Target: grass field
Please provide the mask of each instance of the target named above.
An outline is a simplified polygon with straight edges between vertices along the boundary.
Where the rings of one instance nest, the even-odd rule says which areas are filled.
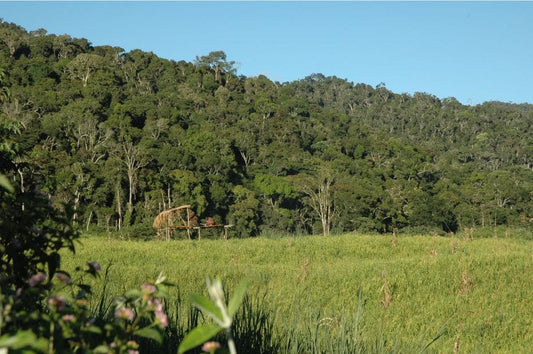
[[[106,292],[110,297],[155,278],[162,270],[176,286],[172,291],[172,297],[185,303],[189,293],[205,293],[205,276],[219,277],[231,291],[243,277],[250,280],[248,294],[264,308],[272,324],[272,337],[278,340],[278,351],[354,352],[355,342],[360,351],[409,352],[421,350],[439,333],[443,334],[429,347],[429,351],[448,352],[501,352],[518,353],[531,352],[533,345],[533,241],[507,234],[498,237],[480,238],[425,236],[372,236],[356,235],[234,239],[229,240],[123,241],[98,237],[83,237],[75,255],[65,253],[62,267],[69,271],[89,260],[98,260],[103,267],[112,263]],[[102,287],[95,284],[95,294],[101,294]]]

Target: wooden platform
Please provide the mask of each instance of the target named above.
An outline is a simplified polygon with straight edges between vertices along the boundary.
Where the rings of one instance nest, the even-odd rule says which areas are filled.
[[[191,239],[193,229],[197,231],[198,239],[201,239],[201,229],[209,229],[224,228],[223,238],[227,240],[227,229],[234,225],[214,224],[210,224],[198,225],[198,219],[195,212],[192,210],[190,205],[184,205],[178,207],[166,210],[160,213],[154,220],[153,226],[157,231],[157,235],[159,238],[163,238],[167,241],[171,239],[171,235],[174,230],[186,230],[188,239]],[[208,216],[207,220],[213,222],[212,218]]]

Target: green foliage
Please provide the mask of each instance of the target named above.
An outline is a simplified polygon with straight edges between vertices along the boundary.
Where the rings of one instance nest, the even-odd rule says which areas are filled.
[[[200,326],[192,329],[180,344],[178,351],[179,354],[184,353],[189,350],[197,347],[213,337],[219,332],[221,331],[221,327],[215,324],[210,325]]]
[[[258,218],[257,211],[258,213],[259,202],[252,191],[242,186],[237,186],[233,188],[234,202],[230,207],[229,219],[238,234],[242,236],[251,236],[255,235],[258,229],[257,226]]]
[[[9,192],[12,193],[14,192],[14,188],[13,187],[9,181],[4,175],[0,175],[0,186]]]
[[[198,293],[198,278],[217,272],[231,285],[246,277],[252,279],[249,292],[269,288],[262,305],[242,303],[242,312],[230,301],[236,347],[260,352],[410,352],[423,350],[432,339],[417,340],[423,332],[443,334],[435,344],[437,350],[494,351],[524,352],[532,346],[528,320],[531,277],[531,219],[533,215],[532,106],[492,102],[465,107],[452,98],[441,99],[425,93],[395,94],[381,84],[375,87],[317,74],[293,82],[277,83],[262,75],[252,78],[237,75],[233,64],[222,51],[211,52],[192,63],[170,61],[142,51],[92,45],[88,40],[48,34],[42,29],[29,33],[18,25],[0,22],[0,345],[21,351],[133,351],[145,348],[175,351],[186,330],[200,325],[196,344],[220,330],[191,312],[167,327],[159,305],[180,297],[161,282],[143,282],[163,267],[168,272],[180,271],[180,291]],[[163,243],[119,243],[115,239],[153,238],[150,222],[161,210],[191,203],[200,220],[212,215],[219,223],[231,223],[240,237],[275,231],[297,233],[396,232],[394,237],[334,236],[330,238],[282,238],[179,243],[179,252]],[[71,253],[80,228],[105,231],[108,239],[84,240],[93,250],[79,249],[75,259]],[[76,270],[78,259],[94,259],[95,254],[117,267],[105,273],[109,281],[100,284],[94,262]],[[396,235],[414,233],[451,234],[451,238],[405,237]],[[361,301],[356,289],[365,296],[365,317],[361,319]],[[516,241],[507,226],[520,227]],[[144,288],[123,294],[125,288],[136,288],[142,283]],[[120,295],[111,307],[106,300]],[[222,314],[209,307],[220,321]],[[446,332],[438,331],[447,322]]]
[[[217,81],[221,73],[231,73],[234,71],[233,66],[236,63],[233,61],[227,61],[226,54],[222,51],[214,51],[205,56],[196,57],[195,64],[199,66],[204,66],[208,67],[214,71],[215,75],[214,79]],[[217,85],[213,86],[217,88]]]
[[[159,211],[190,203],[201,220],[211,215],[223,224],[235,224],[238,236],[256,235],[265,232],[318,233],[362,231],[387,232],[409,227],[450,233],[468,227],[505,225],[530,228],[533,209],[532,185],[532,106],[490,102],[475,106],[463,106],[453,98],[440,99],[427,93],[395,94],[381,84],[375,87],[317,73],[295,82],[277,83],[265,76],[251,77],[237,76],[234,62],[221,50],[197,57],[194,63],[170,61],[140,50],[126,52],[120,47],[92,46],[88,40],[48,34],[43,28],[29,33],[17,25],[1,22],[0,27],[0,136],[0,159],[3,166],[17,161],[13,176],[3,173],[12,184],[20,182],[46,192],[57,207],[62,202],[71,203],[75,225],[113,230],[150,224]],[[316,203],[301,183],[306,175],[318,179],[325,164],[336,179],[328,193],[332,214],[317,212]]]
[[[198,327],[192,330],[182,341],[178,349],[178,353],[183,353],[198,346],[212,338],[220,331],[225,331],[228,338],[229,353],[236,354],[236,349],[231,329],[234,317],[244,298],[247,286],[247,281],[242,281],[237,287],[232,297],[226,305],[224,294],[220,280],[211,280],[208,276],[206,279],[210,299],[204,296],[195,294],[191,295],[191,302],[213,320],[213,324]]]
[[[76,220],[76,200],[73,207],[68,203],[54,204],[48,195],[36,189],[35,176],[31,173],[32,167],[19,162],[20,156],[14,144],[8,143],[0,145],[0,225],[0,351],[31,352],[43,353],[70,352],[121,353],[138,349],[137,339],[143,337],[162,343],[161,329],[167,328],[168,322],[161,299],[166,293],[165,278],[161,276],[153,283],[144,283],[140,291],[129,292],[126,296],[115,299],[115,318],[96,318],[88,306],[92,293],[91,286],[86,283],[86,277],[98,278],[100,266],[96,261],[88,262],[84,268],[76,267],[73,274],[61,270],[61,251],[74,252],[74,244],[79,235],[73,225]],[[0,136],[3,142],[8,133],[17,134],[17,118],[7,122],[2,114]],[[69,183],[74,175],[84,175],[80,164],[72,166],[73,174],[68,174],[64,169],[58,179],[59,183]],[[13,184],[5,176],[9,176],[17,184]]]
[[[74,241],[78,235],[72,227],[71,222],[71,209],[69,205],[65,204],[60,208],[53,205],[49,197],[37,189],[33,183],[31,175],[25,179],[16,180],[16,176],[24,174],[24,164],[15,162],[19,157],[19,152],[15,144],[10,143],[8,138],[20,133],[19,128],[22,124],[16,119],[5,119],[2,113],[0,124],[0,137],[5,143],[0,146],[0,173],[4,188],[0,188],[0,252],[0,272],[2,276],[0,280],[0,287],[3,293],[14,291],[14,287],[23,287],[31,276],[40,272],[48,272],[51,276],[58,270],[60,261],[59,250],[63,248],[74,250]],[[12,178],[13,181],[17,181],[16,187],[6,177]],[[23,182],[32,187],[28,188]]]

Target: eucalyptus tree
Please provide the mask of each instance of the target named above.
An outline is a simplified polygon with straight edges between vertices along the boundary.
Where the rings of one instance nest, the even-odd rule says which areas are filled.
[[[26,31],[21,27],[15,24],[11,23],[5,22],[0,18],[0,43],[7,48],[10,57],[14,58],[18,55],[16,54],[27,45],[28,35]]]
[[[84,87],[87,86],[89,80],[92,74],[96,71],[100,69],[103,63],[103,59],[100,55],[85,53],[81,53],[72,60],[67,67],[68,71],[70,75],[73,79],[81,80]]]
[[[221,73],[229,73],[233,74],[235,71],[234,64],[235,66],[235,61],[227,61],[227,57],[224,51],[218,51],[213,51],[206,55],[198,57],[197,55],[194,63],[198,66],[205,66],[210,68],[214,72],[215,78],[214,76],[215,81],[219,81]]]
[[[315,215],[319,219],[322,230],[322,234],[326,236],[330,235],[332,223],[336,216],[336,207],[335,188],[336,178],[334,168],[328,163],[324,163],[309,160],[308,163],[314,166],[314,171],[310,174],[299,174],[288,178],[299,188],[299,192],[305,196],[304,203]]]

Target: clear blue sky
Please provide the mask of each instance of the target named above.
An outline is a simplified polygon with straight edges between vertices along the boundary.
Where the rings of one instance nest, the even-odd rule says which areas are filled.
[[[120,46],[127,51],[138,48],[168,59],[193,61],[197,55],[204,55],[215,50],[225,50],[229,60],[239,62],[238,73],[248,76],[263,74],[276,81],[293,81],[314,73],[339,76],[355,83],[362,82],[374,86],[382,82],[395,93],[427,92],[440,98],[455,97],[464,104],[476,104],[491,100],[516,103],[533,102],[533,2],[39,2],[0,2],[0,18],[20,25],[28,31],[43,28],[54,34],[69,34],[74,37],[84,37],[96,45]]]

